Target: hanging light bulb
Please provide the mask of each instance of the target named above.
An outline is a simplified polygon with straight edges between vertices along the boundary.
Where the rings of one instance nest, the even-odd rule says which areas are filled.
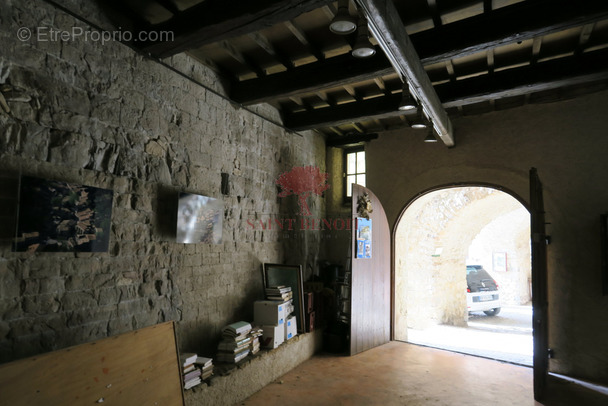
[[[329,25],[329,29],[334,33],[341,35],[346,35],[354,32],[357,28],[356,20],[355,17],[351,16],[348,9],[349,4],[349,0],[338,0],[338,9],[336,14],[334,18]]]
[[[431,143],[438,142],[437,138],[434,135],[433,129],[430,125],[427,135],[424,140],[425,143]]]
[[[427,125],[426,120],[422,111],[422,108],[418,107],[416,116],[412,119],[410,126],[411,128],[418,129],[422,129],[427,128]]]
[[[398,106],[398,110],[403,111],[407,111],[411,110],[416,109],[418,105],[415,99],[409,91],[408,83],[404,81],[401,100]]]
[[[374,47],[369,40],[367,24],[365,17],[361,17],[358,22],[357,35],[357,39],[351,53],[354,57],[361,58],[365,58],[373,56],[376,52]]]

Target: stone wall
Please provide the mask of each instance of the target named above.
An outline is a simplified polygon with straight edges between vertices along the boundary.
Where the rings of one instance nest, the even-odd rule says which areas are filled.
[[[525,305],[531,303],[531,254],[530,231],[530,215],[526,208],[520,207],[499,216],[482,229],[469,248],[468,264],[481,264],[499,284],[501,294],[500,298],[503,305]],[[494,268],[494,253],[504,253],[506,257],[506,271],[498,270]]]
[[[301,263],[307,272],[322,255],[318,232],[301,232],[295,242],[276,232],[250,226],[247,221],[265,217],[294,216],[296,196],[277,198],[276,178],[294,166],[313,165],[325,169],[325,141],[315,134],[289,134],[276,124],[276,112],[270,109],[247,110],[235,108],[222,96],[220,78],[182,54],[159,63],[143,58],[121,43],[76,39],[42,41],[35,36],[39,28],[71,31],[75,26],[85,31],[94,29],[43,1],[5,1],[0,9],[0,88],[9,108],[0,107],[0,171],[2,216],[0,254],[0,363],[121,333],[168,320],[177,320],[179,349],[213,355],[221,328],[228,323],[253,317],[252,302],[263,295],[260,263]],[[113,190],[113,211],[109,252],[103,253],[15,253],[11,249],[20,174],[88,185]],[[222,244],[175,244],[175,201],[180,190],[221,199],[224,205]],[[104,19],[93,2],[72,0],[62,3],[84,18]],[[324,214],[324,198],[315,195],[308,200],[315,217]],[[34,36],[20,41],[19,28],[27,27]]]

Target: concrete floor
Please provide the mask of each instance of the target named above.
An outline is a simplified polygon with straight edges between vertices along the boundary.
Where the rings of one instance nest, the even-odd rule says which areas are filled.
[[[608,398],[574,384],[550,376],[549,385],[551,389],[546,401],[539,403],[533,400],[532,368],[400,342],[394,341],[352,357],[321,353],[307,361],[239,404],[244,406],[301,405],[403,405],[412,406],[423,405],[446,406],[462,405],[471,406],[531,406],[536,405],[559,406],[598,406],[608,404]]]

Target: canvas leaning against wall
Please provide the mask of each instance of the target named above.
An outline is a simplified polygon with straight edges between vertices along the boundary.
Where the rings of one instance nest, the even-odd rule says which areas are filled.
[[[88,186],[32,177],[22,176],[20,185],[19,208],[17,231],[17,235],[15,239],[14,250],[20,252],[104,252],[108,250],[110,232],[113,192],[109,190]]]

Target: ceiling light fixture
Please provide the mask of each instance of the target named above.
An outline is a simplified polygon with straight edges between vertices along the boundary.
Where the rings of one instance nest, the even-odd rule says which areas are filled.
[[[338,9],[336,14],[334,18],[331,22],[329,28],[332,32],[341,35],[346,35],[354,32],[357,28],[356,18],[350,15],[349,10],[349,0],[338,0]]]
[[[358,22],[357,35],[357,39],[351,53],[354,57],[361,58],[365,58],[373,56],[376,52],[375,48],[371,43],[369,39],[368,33],[367,22],[365,18],[361,17]]]
[[[434,133],[432,127],[430,127],[426,137],[425,136],[424,142],[427,143],[431,143],[438,142],[437,138],[434,135]]]
[[[400,102],[398,106],[398,110],[403,111],[407,111],[416,109],[418,105],[415,98],[410,94],[407,82],[405,82],[403,86],[402,97]]]
[[[416,129],[422,129],[427,128],[427,123],[421,108],[419,107],[417,110],[417,114],[411,122],[410,127]]]

